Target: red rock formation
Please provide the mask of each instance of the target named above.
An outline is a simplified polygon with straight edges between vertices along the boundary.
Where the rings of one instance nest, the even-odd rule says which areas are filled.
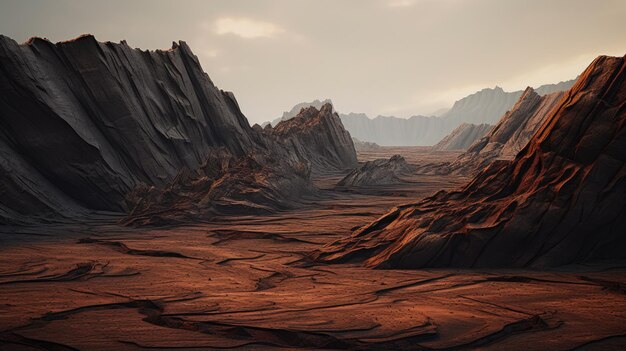
[[[386,268],[452,267],[498,267],[553,266],[590,260],[626,257],[626,165],[626,58],[600,56],[590,65],[547,117],[545,122],[527,145],[512,162],[497,160],[459,191],[439,193],[416,203],[399,206],[377,220],[355,231],[352,236],[330,244],[313,253],[313,257],[324,262],[364,261],[367,266]]]

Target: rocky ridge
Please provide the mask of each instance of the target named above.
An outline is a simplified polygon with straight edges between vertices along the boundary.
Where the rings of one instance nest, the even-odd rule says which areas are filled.
[[[349,168],[356,166],[356,155],[350,138],[338,118],[327,118],[315,128],[304,123],[305,130],[282,127],[283,131],[260,130],[251,128],[232,94],[218,89],[202,69],[197,58],[185,42],[174,43],[169,50],[144,51],[131,48],[125,43],[99,42],[91,34],[56,44],[36,37],[21,45],[9,38],[0,35],[0,163],[2,183],[0,187],[0,225],[74,218],[100,211],[140,215],[165,210],[168,202],[180,208],[188,188],[203,185],[203,191],[212,204],[231,203],[244,195],[256,190],[263,194],[254,205],[248,203],[247,208],[280,208],[294,199],[280,189],[291,189],[290,195],[308,192],[310,167],[320,170],[325,165]],[[297,146],[296,150],[282,144],[278,139],[288,141]],[[294,182],[286,185],[284,175],[297,175],[286,180]],[[334,145],[336,149],[326,150],[323,145]],[[327,143],[337,137],[338,144]],[[316,139],[323,140],[324,144],[316,144]]]
[[[322,173],[326,171],[333,171],[349,169],[357,165],[356,151],[350,134],[344,129],[340,119],[337,114],[333,112],[333,106],[329,103],[325,103],[319,110],[313,106],[304,108],[293,118],[280,122],[273,128],[268,128],[267,132],[272,139],[288,148],[301,158],[309,161],[313,172]]]
[[[418,202],[397,207],[377,220],[356,230],[351,236],[328,245],[312,254],[313,258],[323,262],[364,261],[367,266],[383,268],[462,267],[546,267],[572,263],[626,257],[623,248],[626,243],[623,229],[626,225],[626,116],[624,108],[626,97],[626,58],[600,56],[589,66],[549,114],[541,127],[513,161],[497,161],[491,164],[462,189],[451,192],[441,192]]]

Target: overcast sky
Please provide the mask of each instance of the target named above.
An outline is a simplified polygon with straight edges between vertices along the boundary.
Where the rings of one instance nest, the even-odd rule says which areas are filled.
[[[93,33],[98,40],[118,42],[124,38],[131,46],[147,49],[169,48],[174,40],[187,41],[216,85],[234,92],[244,112],[252,123],[274,119],[297,103],[316,99],[331,98],[339,112],[364,112],[372,116],[381,114],[403,117],[429,113],[452,104],[457,99],[485,87],[501,86],[510,91],[575,78],[598,54],[623,55],[626,51],[626,1],[622,0],[368,0],[277,0],[171,1],[145,0],[69,1],[0,0],[0,32],[22,43],[32,36],[46,37],[53,41],[67,40],[84,33]]]

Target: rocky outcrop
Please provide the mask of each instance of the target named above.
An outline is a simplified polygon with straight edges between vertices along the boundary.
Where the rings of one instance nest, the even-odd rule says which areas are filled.
[[[341,187],[351,187],[370,186],[395,184],[407,182],[401,178],[412,171],[412,168],[401,155],[395,155],[388,159],[379,159],[365,162],[363,165],[353,170],[336,184]]]
[[[318,173],[354,168],[357,164],[356,152],[351,136],[344,128],[337,114],[333,112],[332,104],[326,103],[319,110],[314,107],[303,108],[297,116],[291,119],[281,122],[268,132],[271,138],[291,150],[302,159],[307,160],[313,172]]]
[[[343,124],[353,137],[365,141],[374,142],[383,146],[429,146],[434,145],[460,125],[464,123],[477,124],[487,124],[494,125],[504,113],[510,110],[523,93],[524,91],[506,92],[500,87],[484,89],[455,102],[453,107],[439,116],[414,116],[407,119],[394,117],[379,116],[371,119],[367,115],[360,113],[340,114]],[[540,86],[536,91],[541,95],[547,94],[557,91],[563,91],[569,89],[575,81],[572,80],[555,84]]]
[[[465,188],[452,192],[440,192],[419,202],[397,207],[379,219],[357,230],[352,236],[330,244],[313,254],[314,258],[324,262],[365,261],[367,266],[387,268],[453,267],[545,267],[601,259],[624,258],[626,215],[626,114],[623,106],[626,99],[626,58],[601,56],[590,65],[547,117],[546,121],[513,161],[496,161],[478,175]]]
[[[167,187],[138,187],[129,197],[131,211],[124,223],[135,225],[156,225],[184,223],[202,221],[221,215],[264,214],[301,206],[305,197],[315,196],[316,190],[311,181],[311,172],[324,173],[347,169],[356,165],[356,154],[348,132],[344,130],[339,119],[332,111],[332,105],[324,104],[319,111],[314,107],[303,108],[296,117],[279,123],[275,128],[256,125],[251,128],[261,135],[259,147],[243,157],[236,157],[226,149],[220,149],[209,154],[205,165],[193,171],[185,170]]]
[[[487,124],[482,124],[478,125],[474,124],[463,123],[431,148],[434,151],[464,150],[465,150],[478,140],[485,136],[494,126]]]
[[[126,43],[99,43],[90,34],[71,41],[54,44],[44,39],[34,38],[22,46],[4,36],[0,36],[0,122],[5,153],[4,170],[20,190],[12,190],[39,199],[34,201],[44,213],[53,209],[43,203],[54,204],[55,193],[62,193],[73,204],[92,209],[118,211],[126,210],[125,195],[139,184],[165,185],[175,177],[182,168],[194,169],[200,166],[209,150],[215,147],[225,147],[235,155],[244,155],[255,146],[254,136],[233,95],[217,89],[202,70],[198,61],[184,42],[175,43],[170,50],[142,51],[130,48]],[[2,194],[2,208],[14,208],[13,204],[28,197],[8,198]],[[24,172],[15,174],[7,162],[22,164]]]
[[[355,149],[357,152],[362,151],[371,151],[378,150],[381,148],[378,144],[370,142],[365,142],[360,140],[356,138],[352,138]]]
[[[329,104],[317,115],[275,128],[251,128],[232,94],[218,89],[203,71],[196,57],[184,42],[174,43],[170,50],[143,51],[131,48],[125,43],[98,42],[91,34],[73,40],[54,44],[44,39],[34,38],[22,45],[4,36],[0,37],[0,224],[44,221],[59,218],[74,218],[97,211],[132,212],[136,223],[149,223],[155,212],[164,213],[169,207],[175,214],[190,208],[190,216],[200,220],[210,213],[239,212],[243,209],[281,209],[310,188],[310,167],[321,171],[355,167],[356,156],[350,137]],[[181,216],[165,213],[158,221]]]

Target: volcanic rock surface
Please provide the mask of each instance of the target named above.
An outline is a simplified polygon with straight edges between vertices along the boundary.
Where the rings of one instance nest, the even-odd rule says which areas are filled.
[[[626,257],[624,229],[626,225],[626,67],[625,58],[600,56],[594,61],[548,115],[546,120],[527,145],[513,161],[496,161],[479,174],[467,185],[458,191],[438,193],[417,203],[399,206],[377,220],[357,230],[350,236],[330,244],[313,253],[313,257],[323,262],[365,261],[367,266],[387,268],[450,267],[536,267],[555,266],[578,262]]]
[[[184,168],[194,169],[203,164],[205,155],[213,148],[222,146],[238,157],[245,154],[255,145],[254,135],[231,94],[218,90],[202,70],[198,61],[185,42],[175,43],[170,50],[144,51],[130,48],[125,42],[119,44],[97,42],[93,36],[88,35],[69,41],[55,44],[35,37],[23,46],[4,36],[0,36],[0,92],[2,168],[15,188],[3,192],[1,206],[4,217],[34,212],[46,213],[56,211],[55,204],[61,200],[69,205],[101,210],[126,211],[125,195],[140,184],[166,185]],[[12,204],[27,202],[20,208]]]
[[[481,124],[479,125],[467,123],[463,123],[439,142],[432,147],[432,151],[455,150],[465,150],[478,140],[485,136],[494,126],[487,124]]]
[[[336,184],[339,186],[347,187],[354,186],[367,186],[393,184],[406,182],[401,177],[408,175],[413,169],[401,155],[395,155],[388,159],[379,159],[366,162],[361,166],[352,171]]]

